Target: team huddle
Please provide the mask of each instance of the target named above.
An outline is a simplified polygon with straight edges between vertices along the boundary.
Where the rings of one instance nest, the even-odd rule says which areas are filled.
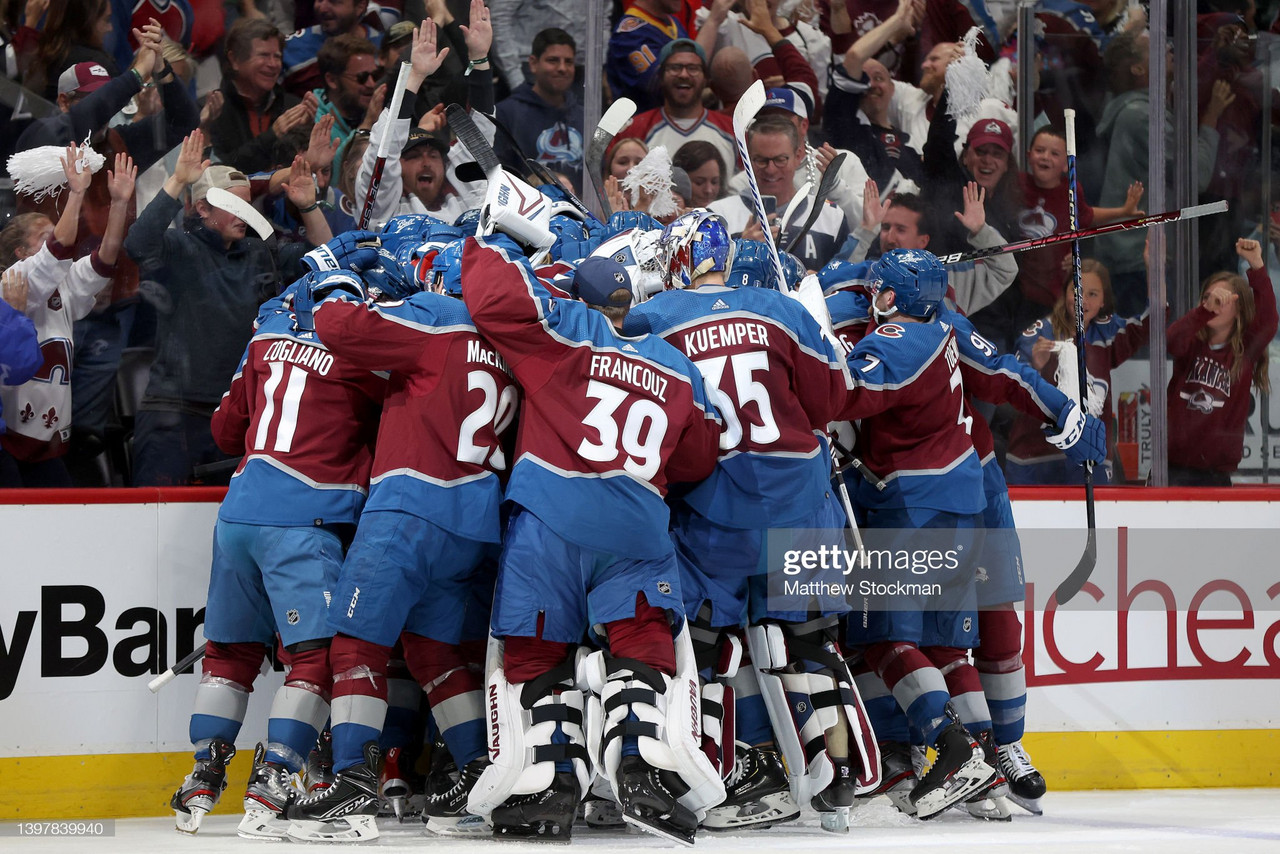
[[[768,827],[816,810],[824,830],[848,831],[851,810],[879,794],[921,820],[958,805],[980,819],[1010,819],[1010,800],[1036,814],[1046,785],[1021,746],[1026,690],[1016,605],[1024,591],[1019,544],[990,433],[972,399],[1009,404],[1044,423],[1048,439],[1078,465],[1105,458],[1104,426],[1027,365],[995,351],[948,302],[948,271],[929,251],[898,249],[861,264],[837,262],[802,278],[765,244],[730,239],[722,218],[699,208],[662,227],[644,214],[621,213],[602,224],[504,172],[491,179],[484,208],[451,226],[421,214],[394,217],[380,233],[346,232],[306,256],[311,271],[261,308],[252,340],[212,423],[219,447],[243,458],[218,515],[205,627],[208,643],[190,727],[197,765],[171,799],[179,829],[194,833],[221,796],[256,674],[273,645],[287,666],[245,792],[241,836],[348,842],[376,839],[379,810],[420,807],[429,832],[566,842],[576,824],[629,825],[689,845],[698,832]],[[922,536],[955,544],[960,559],[938,570],[939,589],[879,609],[839,596],[777,596],[773,553],[781,531],[796,551],[861,550],[864,536],[907,550]],[[401,761],[415,725],[435,747],[422,788]],[[429,720],[405,722],[423,690]]]

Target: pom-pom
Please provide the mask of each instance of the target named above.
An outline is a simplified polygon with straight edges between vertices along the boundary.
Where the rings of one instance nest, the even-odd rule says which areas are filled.
[[[1058,363],[1054,378],[1057,388],[1074,401],[1079,404],[1079,385],[1078,358],[1075,343],[1069,340],[1053,341],[1053,352],[1057,355]],[[1105,388],[1088,374],[1086,388],[1087,400],[1084,407],[1086,413],[1095,417],[1101,417],[1105,400]]]
[[[672,172],[673,166],[671,157],[666,147],[659,145],[651,149],[643,159],[633,167],[621,181],[622,188],[627,191],[633,208],[639,209],[641,190],[652,199],[647,212],[656,218],[667,216],[676,213],[677,207],[672,192],[673,187]]]
[[[67,183],[61,159],[66,153],[66,148],[58,146],[42,146],[10,155],[7,165],[9,175],[13,179],[16,193],[33,196],[36,202],[58,194]],[[96,174],[104,166],[105,158],[86,144],[80,147],[82,166]]]
[[[987,67],[977,55],[977,41],[982,31],[975,26],[970,29],[963,39],[964,55],[950,62],[946,69],[946,86],[948,101],[948,115],[958,123],[977,109],[978,105],[987,94],[988,80]]]

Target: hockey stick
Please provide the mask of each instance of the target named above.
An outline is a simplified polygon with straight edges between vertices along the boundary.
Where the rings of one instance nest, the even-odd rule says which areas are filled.
[[[391,103],[388,108],[389,116],[388,124],[384,127],[364,204],[357,225],[360,230],[365,230],[372,218],[376,197],[382,178],[388,154],[391,132],[391,124],[398,119],[404,96],[407,77],[412,65],[405,61],[400,67],[400,72],[396,80],[396,88],[392,95]]]
[[[1149,227],[1154,225],[1201,217],[1228,211],[1228,203],[1224,200],[1213,202],[1145,216],[1085,229],[1079,229],[967,252],[960,252],[938,257],[942,264],[952,264],[978,260],[996,255],[1021,252],[1069,241],[1077,241],[1123,230]]]
[[[175,678],[178,673],[193,665],[206,655],[207,648],[207,641],[148,683],[148,688],[152,693],[156,693]]]
[[[483,135],[466,109],[457,104],[449,104],[445,110],[448,126],[471,154],[487,176],[492,176],[495,171],[502,168],[501,163],[489,142]]]
[[[747,148],[747,130],[766,101],[766,95],[763,82],[757,79],[741,97],[734,110],[733,122],[736,146],[747,176],[756,218],[767,237],[769,219],[760,193],[759,186]],[[775,272],[778,277],[779,290],[785,293],[789,290],[777,247],[773,240],[766,239]]]
[[[798,189],[785,209],[781,217],[778,221],[779,225],[779,229],[778,242],[781,240],[782,230],[786,228],[797,209],[806,201],[809,194],[813,189],[813,182],[806,180],[802,186]]]
[[[1087,542],[1085,551],[1074,570],[1058,587],[1055,594],[1059,605],[1065,604],[1078,593],[1091,574],[1096,564],[1097,542],[1093,476],[1093,463],[1085,462],[1084,480],[1087,524]],[[1078,363],[1079,399],[1078,404],[1083,411],[1086,404],[1088,383],[1086,361],[1084,316],[1079,239],[1072,240],[1072,274],[1074,291],[1075,341]],[[1066,135],[1069,225],[1073,232],[1078,229],[1078,191],[1076,183],[1076,156],[1075,111],[1067,108],[1064,112]]]
[[[584,175],[591,183],[597,195],[605,220],[609,219],[613,213],[603,186],[602,170],[604,154],[618,132],[629,122],[636,112],[636,104],[631,99],[623,97],[616,100],[600,118],[586,152]]]
[[[787,244],[784,251],[791,252],[801,239],[805,236],[815,223],[839,179],[839,172],[846,157],[846,152],[840,152],[832,158],[821,178],[811,211],[803,227]]]

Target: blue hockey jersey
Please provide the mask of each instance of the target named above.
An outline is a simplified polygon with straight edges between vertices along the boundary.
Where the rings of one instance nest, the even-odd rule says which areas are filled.
[[[812,516],[829,490],[830,466],[825,431],[845,402],[852,384],[842,360],[822,336],[820,327],[797,301],[771,289],[706,286],[693,290],[667,291],[632,309],[623,327],[627,334],[656,333],[689,357],[701,372],[726,424],[720,439],[720,461],[711,475],[684,497],[699,514],[722,526],[740,528],[782,527]]]

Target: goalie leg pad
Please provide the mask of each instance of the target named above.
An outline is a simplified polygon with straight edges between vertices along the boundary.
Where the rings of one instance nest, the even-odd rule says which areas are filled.
[[[855,795],[869,794],[880,785],[881,765],[879,751],[869,715],[851,675],[834,642],[837,619],[825,616],[802,624],[772,623],[747,628],[748,646],[759,676],[760,686],[789,775],[793,796],[804,805],[833,782],[836,772],[825,734],[841,720],[837,708],[841,708],[848,723],[848,761],[855,765],[853,785]]]
[[[536,679],[523,683],[508,684],[503,667],[494,668],[485,690],[490,764],[484,771],[469,794],[467,810],[474,814],[488,816],[509,798],[540,793],[550,788],[556,775],[556,762],[568,761],[577,780],[579,794],[586,792],[591,780],[584,728],[585,696],[573,683],[573,664],[570,660]]]

